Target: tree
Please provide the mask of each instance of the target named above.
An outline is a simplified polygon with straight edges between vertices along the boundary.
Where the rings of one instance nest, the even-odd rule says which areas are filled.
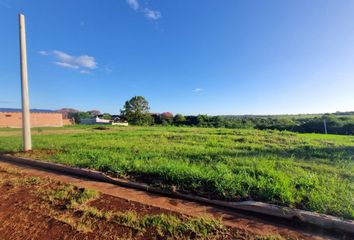
[[[142,96],[134,96],[134,97],[127,101],[126,101],[124,106],[122,110],[121,111],[122,116],[127,119],[130,123],[138,125],[149,125],[153,124],[153,119],[151,115],[149,113],[149,104],[147,100]]]
[[[173,114],[169,112],[165,112],[161,114],[160,115],[161,121],[163,125],[171,125],[173,121]]]
[[[181,125],[186,124],[186,118],[181,114],[176,114],[173,120],[173,123],[176,125]]]
[[[196,124],[197,126],[202,127],[207,127],[209,118],[207,115],[199,114],[198,116],[197,114],[196,121],[197,123]]]
[[[104,113],[102,116],[103,119],[107,120],[111,120],[112,118],[111,114],[107,113]]]
[[[75,122],[76,123],[80,123],[81,121],[81,119],[87,119],[91,118],[91,117],[90,113],[86,112],[76,112],[78,113],[73,113],[72,117],[74,118]]]
[[[98,110],[91,110],[87,112],[93,117],[95,117],[101,114],[102,113]]]

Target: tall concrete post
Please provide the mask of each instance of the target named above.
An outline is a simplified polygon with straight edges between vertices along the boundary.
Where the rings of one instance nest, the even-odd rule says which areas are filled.
[[[23,150],[28,151],[32,149],[31,133],[30,124],[30,113],[29,104],[28,83],[27,64],[26,43],[25,22],[25,18],[23,14],[19,14],[19,22],[20,44],[20,54],[21,76],[22,99],[22,120],[23,142]]]
[[[326,133],[327,135],[327,125],[325,117],[323,120],[324,124],[325,135]]]

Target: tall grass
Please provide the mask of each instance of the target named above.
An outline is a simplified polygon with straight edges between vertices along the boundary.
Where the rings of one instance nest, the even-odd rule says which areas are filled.
[[[271,131],[168,127],[144,127],[116,128],[106,131],[95,130],[91,127],[84,127],[81,132],[60,134],[61,130],[47,134],[45,129],[33,137],[35,151],[28,156],[76,166],[101,170],[122,177],[127,177],[163,187],[172,187],[180,191],[190,192],[214,198],[238,201],[252,199],[354,219],[354,136],[346,136],[311,134],[299,134],[287,132]],[[0,152],[19,151],[21,140],[19,136],[0,137]]]

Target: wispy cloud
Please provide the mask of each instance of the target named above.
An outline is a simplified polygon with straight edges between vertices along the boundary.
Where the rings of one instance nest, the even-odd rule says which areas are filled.
[[[199,93],[197,92],[200,92],[204,90],[201,88],[196,88],[192,91]]]
[[[97,64],[94,57],[86,55],[77,56],[73,56],[61,51],[54,50],[52,53],[60,62],[67,63],[71,65],[76,66],[79,68],[83,67],[84,68],[93,69],[97,67]]]
[[[56,65],[65,68],[67,68],[79,70],[79,73],[85,74],[90,73],[89,69],[90,70],[97,68],[97,62],[96,62],[94,57],[86,55],[74,56],[64,52],[56,50],[52,50],[54,51],[39,51],[39,54],[43,56],[48,56],[50,55],[54,57],[56,61],[53,63]]]
[[[145,17],[152,20],[156,20],[155,21],[161,18],[162,15],[161,14],[159,11],[153,10],[147,7],[141,7],[139,0],[126,0],[127,3],[133,10],[138,11],[144,14]]]
[[[62,67],[67,68],[75,69],[79,69],[79,66],[64,62],[54,62],[54,64],[55,64]]]
[[[158,11],[152,10],[148,8],[146,8],[143,10],[146,17],[153,20],[159,20],[157,19],[161,18],[161,13]]]

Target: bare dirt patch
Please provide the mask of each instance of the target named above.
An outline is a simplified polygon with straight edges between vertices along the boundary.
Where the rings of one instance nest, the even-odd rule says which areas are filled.
[[[56,181],[49,178],[35,177],[21,173],[13,169],[0,167],[0,233],[2,239],[135,239],[267,239],[236,228],[225,227],[218,220],[193,218],[167,210],[115,197]],[[272,235],[273,239],[284,239],[284,238]]]

